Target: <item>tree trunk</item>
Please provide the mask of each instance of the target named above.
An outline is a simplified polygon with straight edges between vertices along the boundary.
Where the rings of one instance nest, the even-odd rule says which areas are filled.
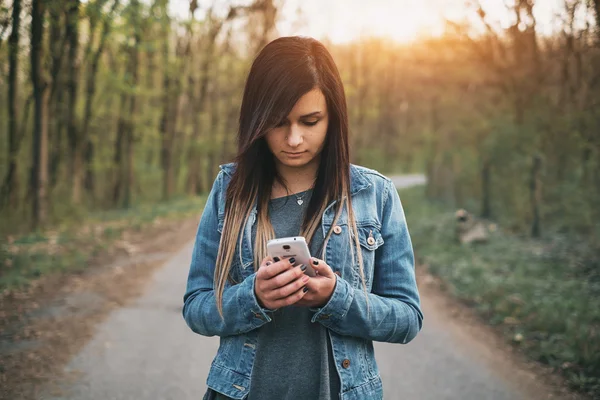
[[[48,3],[49,35],[48,43],[49,45],[49,53],[51,60],[50,66],[52,86],[50,90],[48,118],[49,165],[49,191],[52,191],[60,179],[58,175],[61,161],[65,158],[62,147],[62,140],[65,118],[67,111],[64,100],[64,90],[62,90],[63,79],[66,74],[62,73],[62,63],[67,43],[63,34],[63,27],[62,14],[58,2],[56,1]]]
[[[228,31],[221,57],[225,59],[224,72],[225,76],[232,77],[226,81],[225,89],[220,96],[222,97],[224,106],[222,112],[222,118],[225,118],[223,130],[223,135],[221,141],[220,148],[219,163],[224,164],[228,161],[229,145],[229,138],[234,134],[235,116],[237,113],[237,108],[233,105],[236,104],[232,100],[235,95],[237,84],[234,78],[233,64],[231,50],[231,37],[232,31],[230,27]]]
[[[200,110],[192,106],[193,111],[192,122],[192,132],[187,151],[187,163],[188,167],[187,171],[188,175],[186,183],[186,190],[188,194],[193,195],[198,192],[197,184],[200,165],[199,153],[197,149],[200,135],[200,121],[201,123],[200,114]],[[191,101],[196,97],[190,97]],[[194,82],[192,77],[190,81]],[[193,101],[191,102],[194,104],[197,102]],[[194,90],[191,87],[190,91]]]
[[[8,94],[8,121],[9,151],[8,156],[9,164],[7,173],[0,194],[0,210],[6,204],[12,207],[16,205],[18,181],[17,183],[18,171],[18,154],[20,145],[18,127],[18,81],[17,76],[18,70],[19,38],[21,4],[21,0],[14,0],[12,14],[12,30],[9,39],[9,64],[8,83],[9,87]]]
[[[531,231],[532,237],[537,238],[541,237],[541,213],[540,211],[542,198],[541,181],[541,167],[542,161],[540,156],[536,154],[533,159],[530,182],[530,198],[533,217]]]
[[[35,107],[32,152],[31,194],[33,195],[32,210],[32,219],[33,227],[37,228],[44,224],[47,216],[47,149],[48,130],[47,111],[49,95],[48,84],[45,79],[42,66],[43,54],[43,34],[44,8],[41,0],[32,0],[31,43],[30,57],[31,61],[31,77],[33,85]]]
[[[63,114],[64,94],[62,90],[55,94],[54,101],[50,95],[49,106],[50,111],[48,140],[50,145],[49,152],[49,186],[51,192],[58,183],[60,179],[59,175],[61,160],[65,158],[65,155],[63,149],[63,133],[64,121]]]
[[[83,143],[84,149],[84,165],[85,173],[84,182],[83,184],[86,192],[93,200],[95,197],[95,177],[93,167],[94,153],[95,151],[93,142],[87,141]]]
[[[190,149],[188,152],[188,168],[187,191],[190,195],[199,194],[202,188],[200,170],[200,155],[198,143],[201,135],[200,116],[205,110],[206,99],[210,74],[210,67],[214,61],[214,53],[215,41],[223,25],[223,21],[213,21],[207,39],[207,46],[202,64],[200,70],[200,87],[198,97],[197,95],[194,108],[193,128],[191,138]]]
[[[117,139],[115,143],[115,151],[114,160],[116,172],[113,193],[113,203],[124,208],[129,208],[132,203],[132,194],[134,182],[134,129],[136,109],[136,95],[135,90],[137,86],[139,77],[139,51],[141,40],[141,30],[139,18],[140,14],[140,3],[136,0],[129,4],[131,14],[130,21],[133,31],[134,43],[128,47],[127,52],[129,56],[126,69],[124,73],[127,90],[121,94],[121,105],[119,109],[119,115],[117,129]]]
[[[111,29],[111,22],[115,12],[119,4],[119,0],[115,0],[108,15],[104,18],[103,22],[102,31],[98,47],[90,58],[89,64],[86,76],[86,92],[84,108],[84,116],[82,125],[80,142],[82,147],[79,150],[83,152],[85,175],[84,186],[93,199],[94,187],[93,165],[94,151],[94,145],[91,139],[90,124],[92,117],[92,107],[96,91],[96,79],[101,56],[104,50],[105,44]],[[92,55],[93,39],[93,32],[91,33],[87,53]]]
[[[71,156],[73,160],[72,202],[78,205],[81,201],[83,173],[84,172],[82,163],[83,159],[81,139],[77,131],[75,114],[77,98],[79,69],[78,55],[79,41],[79,12],[80,0],[70,0],[67,19],[66,35],[69,43],[67,87],[68,91],[67,130],[67,135],[70,139],[70,142],[74,144],[73,148],[74,152]]]
[[[211,135],[215,138],[215,142],[209,147],[207,161],[208,161],[206,178],[204,183],[207,185],[202,191],[210,191],[210,186],[214,180],[215,176],[214,177],[215,164],[217,161],[217,139],[220,131],[219,124],[220,116],[222,115],[219,101],[220,90],[218,78],[215,77],[210,95],[210,129]],[[218,72],[218,65],[217,70]]]
[[[135,137],[134,132],[136,109],[136,105],[137,97],[133,89],[129,97],[127,126],[124,145],[126,158],[124,175],[126,179],[124,187],[123,208],[129,208],[132,203],[132,195],[134,184],[135,171],[134,164],[134,145]],[[139,77],[139,52],[141,44],[141,29],[139,20],[140,12],[139,8],[140,6],[139,1],[132,1],[131,6],[133,7],[135,23],[134,24],[134,44],[130,51],[130,61],[128,74],[131,78],[131,85],[132,89],[137,88]]]
[[[113,206],[117,206],[121,204],[123,193],[123,186],[124,182],[123,175],[123,140],[126,128],[126,123],[124,113],[124,109],[127,99],[127,95],[123,92],[120,97],[119,113],[118,118],[115,144],[113,160],[113,169],[114,173],[112,197],[112,202]]]
[[[170,20],[167,13],[167,5],[163,3],[162,6],[164,35],[163,48],[163,65],[164,67],[163,84],[162,113],[160,125],[161,145],[161,163],[163,176],[162,199],[166,200],[170,199],[174,191],[174,174],[173,153],[174,135],[176,127],[177,111],[173,105],[175,99],[178,98],[178,90],[173,90],[174,79],[171,77],[172,71],[169,54],[170,30],[169,28]],[[185,58],[182,62],[186,62]]]

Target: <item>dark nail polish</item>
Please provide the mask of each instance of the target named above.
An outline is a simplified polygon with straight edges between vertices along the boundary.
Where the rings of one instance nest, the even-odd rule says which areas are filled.
[[[294,257],[293,257],[289,258],[290,265],[291,264],[293,265],[295,262],[296,261]]]
[[[309,289],[305,286],[303,288],[303,292],[306,293]]]
[[[272,262],[268,261],[266,262],[266,266],[268,266],[272,264]]]
[[[320,264],[319,263],[317,260],[313,260],[313,264],[316,265]]]
[[[280,260],[280,258],[276,256],[277,257],[275,257],[272,259],[276,262],[279,262]]]
[[[306,265],[301,265],[300,268],[302,271],[305,271],[307,267]]]

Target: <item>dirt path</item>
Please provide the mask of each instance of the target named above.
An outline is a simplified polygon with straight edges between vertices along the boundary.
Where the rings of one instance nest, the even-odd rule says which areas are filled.
[[[38,395],[38,399],[48,400],[69,399],[85,400],[89,399],[138,400],[171,399],[176,400],[199,399],[204,392],[207,373],[218,346],[218,337],[207,338],[196,335],[186,327],[181,314],[181,298],[187,276],[192,247],[192,242],[172,256],[162,267],[155,270],[140,296],[117,309],[95,327],[95,333],[61,370],[60,376],[51,380]],[[467,308],[443,293],[436,279],[428,275],[424,267],[419,267],[419,284],[425,318],[424,328],[414,341],[405,346],[383,343],[375,343],[376,354],[384,385],[385,399],[435,400],[444,399],[478,400],[485,399],[503,400],[572,399],[578,398],[562,390],[560,380],[533,363],[528,363],[491,329],[480,322]]]
[[[128,251],[120,249],[93,260],[83,272],[50,276],[36,281],[28,290],[10,294],[0,299],[0,399],[37,399],[41,387],[51,381],[59,380],[63,373],[63,367],[93,336],[99,324],[114,310],[126,305],[142,293],[153,272],[194,237],[198,219],[191,218],[184,221],[164,221],[159,225],[155,224],[146,228],[141,232],[127,232]]]

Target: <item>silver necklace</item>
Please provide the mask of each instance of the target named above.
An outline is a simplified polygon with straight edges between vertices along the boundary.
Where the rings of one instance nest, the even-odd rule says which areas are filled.
[[[295,196],[297,200],[297,204],[301,206],[303,203],[303,199],[302,199],[306,193],[305,193],[301,196],[299,196],[295,195]]]

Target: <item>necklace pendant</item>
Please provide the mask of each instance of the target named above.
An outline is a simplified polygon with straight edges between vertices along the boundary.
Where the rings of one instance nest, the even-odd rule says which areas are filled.
[[[302,205],[303,204],[303,200],[301,199],[297,199],[297,201],[298,205]]]

